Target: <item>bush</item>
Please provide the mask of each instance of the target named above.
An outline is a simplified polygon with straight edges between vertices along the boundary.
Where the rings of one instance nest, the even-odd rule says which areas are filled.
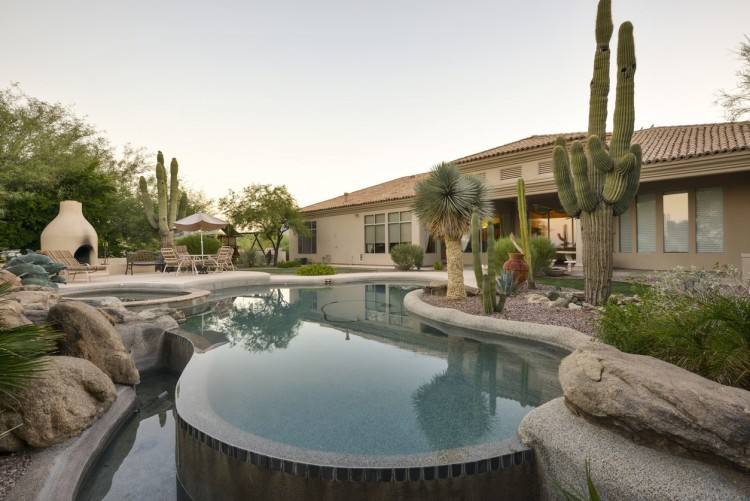
[[[530,240],[530,244],[532,252],[532,261],[535,274],[546,272],[551,266],[552,260],[556,257],[557,249],[547,237],[532,237]]]
[[[532,261],[533,268],[536,274],[542,273],[550,268],[550,263],[556,254],[556,249],[549,239],[537,236],[530,238],[529,243],[531,247]],[[495,241],[495,248],[498,259],[498,264],[500,271],[503,265],[508,259],[508,254],[514,252],[519,252],[509,237],[505,237]]]
[[[187,246],[188,252],[190,254],[201,254],[201,238],[200,234],[194,234],[192,235],[186,236],[176,240],[176,245],[183,245]],[[221,246],[221,242],[214,237],[203,235],[203,254],[215,254]]]
[[[442,262],[438,260],[433,263],[433,269],[437,271],[441,271],[443,268],[443,264]]]
[[[750,291],[737,279],[722,271],[708,272],[701,270],[677,270],[660,276],[652,285],[641,290],[641,304],[616,305],[613,301],[605,307],[600,326],[600,336],[603,341],[627,352],[652,356],[674,364],[720,383],[750,389]]]
[[[391,258],[398,270],[407,271],[414,267],[421,268],[424,254],[422,249],[419,245],[405,244],[398,244],[391,248],[390,252]]]
[[[247,268],[257,266],[261,266],[265,264],[265,258],[261,252],[257,250],[243,250],[245,251],[240,251],[238,259],[238,266],[242,268]]]
[[[287,261],[282,261],[277,263],[276,267],[279,268],[292,268],[296,267],[301,266],[301,262],[298,260],[291,260]]]
[[[297,275],[310,276],[329,275],[333,275],[336,273],[334,268],[327,264],[319,263],[314,264],[310,264],[304,265],[299,268],[296,273]]]

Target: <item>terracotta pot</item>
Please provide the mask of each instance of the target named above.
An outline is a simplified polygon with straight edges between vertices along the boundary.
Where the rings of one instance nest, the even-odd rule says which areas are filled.
[[[525,283],[528,277],[529,268],[521,253],[508,253],[509,259],[504,263],[503,268],[504,271],[513,273],[514,282],[517,284]]]

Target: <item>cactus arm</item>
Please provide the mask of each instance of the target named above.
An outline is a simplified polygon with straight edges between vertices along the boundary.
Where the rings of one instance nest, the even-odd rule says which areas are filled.
[[[174,228],[174,224],[178,213],[180,201],[180,194],[178,176],[178,164],[176,158],[172,158],[170,166],[170,186],[169,201],[168,222],[168,226],[170,229]]]
[[[186,192],[182,191],[179,203],[178,210],[177,218],[180,219],[184,218],[187,214],[188,206],[188,197]]]
[[[597,136],[590,136],[587,141],[589,152],[593,166],[602,173],[609,173],[614,167],[612,160],[601,139]]]
[[[473,265],[476,283],[478,288],[482,289],[483,285],[482,279],[483,273],[481,259],[481,240],[479,220],[479,215],[475,209],[472,214],[470,229],[471,244],[472,248]]]
[[[597,10],[596,23],[596,47],[594,61],[594,69],[590,87],[589,118],[588,136],[595,135],[604,139],[606,134],[607,108],[610,85],[609,71],[610,67],[610,50],[609,46],[613,30],[613,25],[611,11],[611,0],[600,0]]]
[[[577,217],[580,211],[573,184],[570,173],[569,157],[565,145],[565,140],[561,137],[556,144],[553,151],[553,171],[556,185],[558,189],[559,198],[564,209],[570,217]]]
[[[635,162],[633,168],[627,177],[627,185],[625,190],[621,197],[614,203],[613,208],[614,214],[618,216],[625,212],[630,205],[638,190],[640,179],[640,175],[642,160],[642,154],[640,145],[635,144],[631,146],[630,150],[635,158]]]
[[[150,226],[154,229],[158,229],[158,225],[155,219],[154,214],[154,209],[153,202],[150,195],[148,191],[148,186],[146,180],[142,175],[139,180],[139,190],[144,208],[144,212],[146,216],[148,222]]]
[[[634,77],[636,69],[636,63],[633,34],[633,25],[629,22],[624,22],[620,27],[618,37],[618,46],[617,63],[618,71],[614,117],[613,133],[610,150],[613,158],[618,159],[629,152],[632,137],[634,130],[634,117],[635,113],[634,100]]]
[[[163,163],[158,163],[156,168],[157,188],[158,210],[158,227],[160,235],[163,239],[169,232],[168,219],[167,187],[166,180],[166,170]]]
[[[585,211],[591,211],[596,207],[598,200],[593,191],[587,174],[588,168],[588,162],[581,143],[577,141],[571,146],[570,159],[574,190],[580,208]]]

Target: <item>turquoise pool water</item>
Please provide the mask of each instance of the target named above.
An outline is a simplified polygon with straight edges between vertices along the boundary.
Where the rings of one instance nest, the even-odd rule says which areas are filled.
[[[362,284],[321,288],[258,289],[217,301],[212,312],[191,318],[182,328],[217,341],[229,341],[193,358],[182,375],[177,400],[179,413],[189,421],[193,410],[219,429],[228,443],[235,443],[232,429],[244,438],[255,437],[261,453],[294,455],[302,451],[325,458],[362,457],[440,456],[448,451],[485,444],[514,443],[519,422],[534,407],[561,394],[556,372],[562,354],[542,347],[509,342],[483,343],[461,336],[448,336],[410,316],[403,307],[403,296],[415,287],[396,284]]]

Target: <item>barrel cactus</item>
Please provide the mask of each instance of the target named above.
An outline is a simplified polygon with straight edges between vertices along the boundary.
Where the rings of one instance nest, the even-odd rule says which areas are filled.
[[[606,144],[607,107],[610,84],[610,42],[613,31],[610,0],[600,0],[596,20],[596,46],[593,77],[590,86],[588,137],[585,144],[575,140],[569,148],[564,137],[557,139],[553,152],[554,175],[560,201],[565,211],[572,217],[580,217],[582,235],[586,301],[593,304],[603,304],[610,295],[613,265],[613,249],[614,217],[626,211],[638,190],[641,166],[641,147],[631,143],[634,130],[634,79],[636,64],[632,23],[626,21],[618,28],[617,81],[614,116],[614,126],[610,144]]]
[[[167,187],[167,175],[163,155],[160,150],[157,155],[156,175],[157,183],[157,202],[158,214],[155,219],[154,205],[149,193],[146,179],[141,175],[139,182],[139,187],[145,214],[150,225],[159,232],[162,247],[174,247],[174,225],[183,193],[179,190],[178,171],[178,164],[176,159],[172,158],[170,168],[169,191]]]

